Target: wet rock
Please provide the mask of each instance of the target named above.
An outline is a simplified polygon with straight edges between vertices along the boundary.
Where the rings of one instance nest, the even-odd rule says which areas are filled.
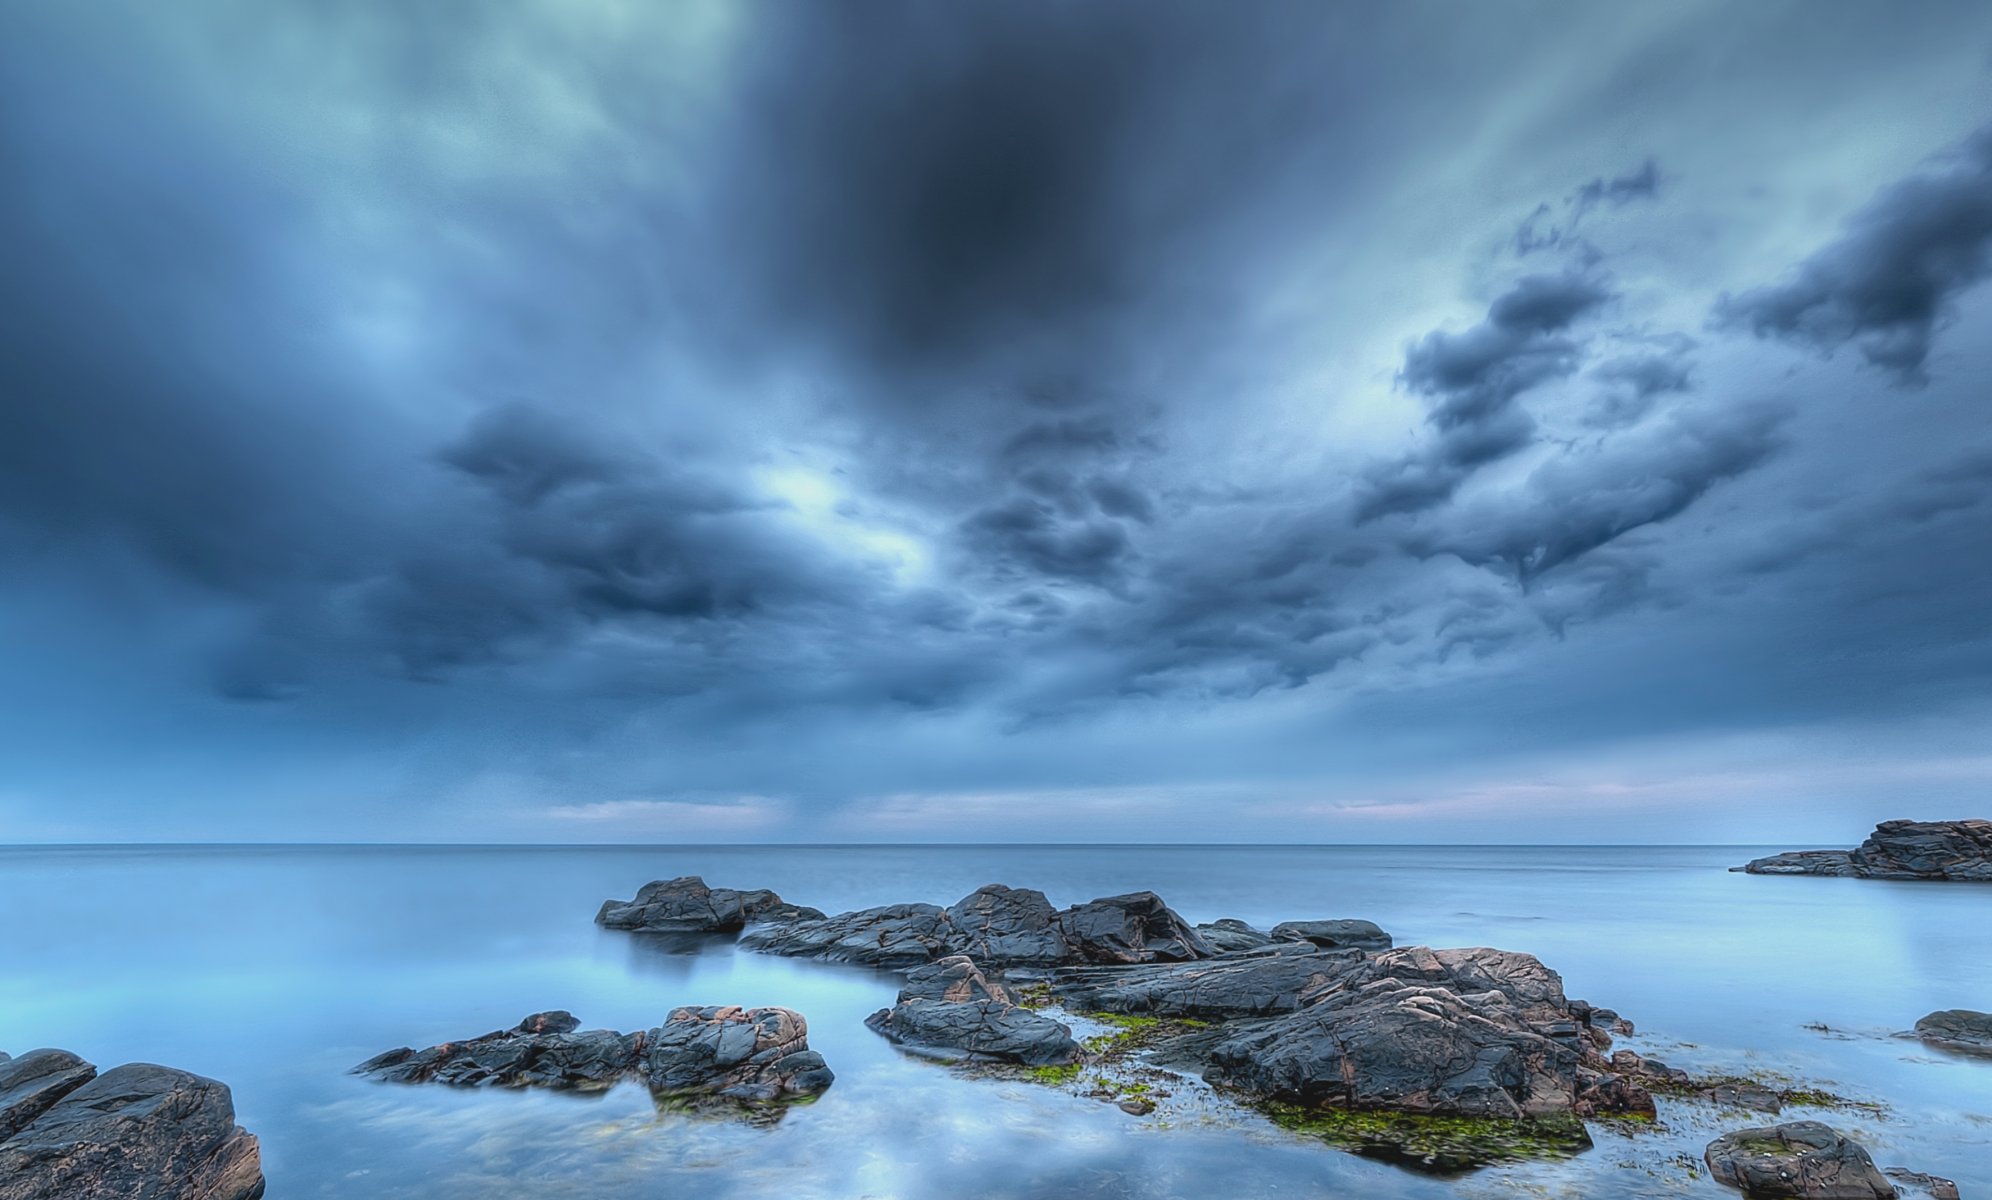
[[[1272,939],[1269,933],[1256,929],[1237,919],[1228,918],[1196,925],[1195,929],[1206,945],[1218,954],[1224,954],[1258,949],[1271,943]]]
[[[1325,949],[1389,950],[1393,944],[1392,937],[1370,921],[1351,919],[1284,922],[1275,926],[1270,935],[1272,940],[1307,942]]]
[[[265,1194],[257,1139],[235,1123],[230,1089],[215,1080],[152,1064],[131,1064],[112,1069],[76,1087],[0,1144],[0,1200],[255,1200]]]
[[[756,927],[741,938],[741,947],[763,953],[900,968],[912,967],[956,952],[948,941],[952,930],[944,910],[932,904],[899,904],[870,908],[819,919],[810,918]]]
[[[1691,1085],[1692,1078],[1688,1072],[1670,1066],[1658,1060],[1644,1057],[1631,1050],[1620,1050],[1611,1055],[1610,1064],[1612,1071],[1640,1080],[1648,1085],[1677,1090]]]
[[[1580,1070],[1578,1091],[1572,1109],[1579,1117],[1628,1117],[1652,1119],[1657,1116],[1656,1104],[1650,1092],[1639,1081],[1615,1073]]]
[[[1970,1010],[1955,1009],[1934,1012],[1918,1020],[1915,1027],[1916,1035],[1926,1043],[1949,1051],[1982,1056],[1992,1056],[1992,1014]]]
[[[1213,952],[1192,926],[1172,910],[1154,892],[1141,892],[1097,899],[1058,913],[1058,922],[1079,961],[1129,964],[1190,961],[1212,957]]]
[[[24,1128],[60,1100],[95,1077],[96,1067],[73,1054],[56,1048],[30,1051],[15,1060],[0,1054],[0,1142]]]
[[[1708,1145],[1704,1156],[1715,1179],[1753,1198],[1799,1197],[1808,1200],[1893,1200],[1897,1193],[1863,1148],[1827,1125],[1812,1120],[1759,1128],[1744,1129],[1722,1135]]]
[[[1156,1108],[1155,1102],[1143,1098],[1121,1099],[1116,1106],[1125,1113],[1135,1116],[1144,1116],[1152,1114]]]
[[[1006,1005],[1015,1003],[1016,999],[1003,984],[991,979],[966,955],[954,955],[908,971],[897,999],[903,1001],[919,998],[956,1002],[979,1000],[993,1000]]]
[[[1736,870],[1759,874],[1848,876],[1875,879],[1992,882],[1992,821],[1974,820],[1923,822],[1897,820],[1882,822],[1868,838],[1851,851],[1818,850],[1789,852],[1757,859]]]
[[[386,1052],[354,1068],[355,1072],[391,1082],[463,1086],[542,1087],[589,1092],[604,1090],[628,1078],[641,1078],[659,1099],[718,1099],[757,1103],[812,1097],[828,1087],[833,1077],[819,1054],[808,1048],[804,1018],[788,1009],[688,1008],[675,1009],[660,1028],[626,1034],[608,1030],[579,1031],[576,1019],[563,1012],[536,1014],[513,1028],[418,1051],[406,1048]]]
[[[1958,1185],[1949,1179],[1899,1167],[1884,1168],[1883,1174],[1898,1187],[1898,1194],[1925,1197],[1929,1200],[1960,1200]]]
[[[1081,1052],[1068,1027],[1049,1017],[990,998],[955,1002],[915,997],[873,1014],[865,1024],[894,1043],[913,1047],[959,1051],[972,1057],[1008,1061],[1030,1066],[1062,1065],[1076,1061]]]
[[[821,911],[787,903],[768,889],[743,892],[724,888],[709,888],[698,875],[648,883],[629,901],[607,900],[598,912],[595,922],[612,929],[667,933],[734,933],[754,922],[823,918]]]
[[[1073,952],[1054,909],[1041,891],[990,884],[976,890],[945,910],[948,946],[957,953],[987,962],[1009,965],[1052,965],[1068,960]]]
[[[1055,974],[1052,993],[1070,1006],[1087,1010],[1211,1019],[1250,1018],[1295,1011],[1303,1001],[1360,966],[1361,955],[1321,951],[1307,943],[1291,943],[1285,946],[1232,954],[1196,963],[1126,968],[1069,968]]]
[[[1778,1091],[1761,1084],[1746,1080],[1721,1080],[1708,1087],[1700,1089],[1699,1095],[1712,1103],[1727,1108],[1742,1108],[1773,1115],[1780,1113],[1784,1105],[1784,1098]]]

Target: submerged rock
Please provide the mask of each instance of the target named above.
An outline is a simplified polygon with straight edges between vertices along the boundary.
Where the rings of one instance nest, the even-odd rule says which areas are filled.
[[[1284,922],[1274,927],[1270,934],[1272,941],[1291,941],[1306,942],[1327,949],[1389,950],[1393,944],[1392,936],[1370,921],[1353,919]]]
[[[355,1067],[354,1072],[397,1083],[433,1082],[456,1086],[544,1087],[599,1092],[627,1078],[641,1078],[659,1100],[717,1099],[754,1104],[814,1098],[835,1079],[820,1055],[807,1047],[806,1022],[799,1014],[782,1008],[684,1007],[673,1010],[661,1026],[629,1035],[608,1030],[578,1031],[579,1022],[563,1011],[535,1014],[513,1028],[417,1051],[407,1047],[387,1052]]]
[[[1915,1027],[1915,1034],[1926,1043],[1949,1051],[1982,1056],[1992,1056],[1992,1014],[1962,1009],[1936,1011],[1918,1020]]]
[[[1081,1052],[1068,1027],[1052,1018],[994,999],[951,1001],[914,997],[872,1014],[865,1024],[896,1044],[961,1052],[973,1057],[1000,1060],[1031,1066],[1063,1065],[1077,1061]]]
[[[951,955],[968,955],[988,967],[1045,966],[1069,963],[1136,963],[1204,958],[1212,953],[1193,929],[1151,892],[1104,898],[1056,912],[1040,892],[988,884],[946,909],[930,904],[897,904],[864,909],[823,918],[806,918],[757,927],[742,937],[741,946],[759,952],[904,969]]]
[[[707,886],[700,876],[690,876],[648,883],[630,901],[606,900],[597,914],[596,923],[612,929],[669,933],[730,933],[739,931],[752,922],[823,918],[821,911],[784,902],[778,894],[764,889],[744,892]]]
[[[1818,850],[1789,852],[1757,859],[1735,870],[1758,874],[1804,874],[1898,880],[1935,880],[1992,882],[1992,821],[1976,819],[1953,821],[1921,822],[1903,820],[1883,821],[1867,839],[1851,851]]]
[[[236,1124],[230,1090],[218,1081],[153,1064],[128,1064],[80,1082],[0,1142],[0,1200],[255,1200],[265,1194],[257,1139]],[[3,1065],[12,1066],[53,1052],[36,1052]],[[42,1078],[74,1077],[73,1067]]]
[[[1898,1194],[1862,1147],[1822,1122],[1806,1121],[1736,1131],[1720,1136],[1707,1146],[1704,1157],[1716,1181],[1741,1190],[1750,1199],[1796,1197],[1811,1200],[1893,1200]]]

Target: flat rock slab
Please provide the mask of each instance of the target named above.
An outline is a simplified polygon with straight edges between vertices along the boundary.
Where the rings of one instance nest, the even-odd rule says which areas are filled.
[[[1970,1010],[1954,1009],[1934,1012],[1918,1020],[1915,1027],[1916,1036],[1930,1045],[1960,1053],[1992,1057],[1992,1014]]]
[[[1304,942],[1252,952],[1236,953],[1197,963],[1127,968],[1072,968],[1057,973],[1052,984],[1053,994],[1074,1007],[1087,1010],[1220,1020],[1255,1017],[1291,1012],[1335,981],[1360,968],[1360,955],[1324,952]]]
[[[1037,1066],[1065,1065],[1079,1060],[1081,1052],[1068,1027],[1058,1021],[1023,1008],[988,998],[956,1002],[915,997],[873,1014],[865,1024],[895,1044],[959,1052],[970,1057]]]
[[[1794,851],[1757,859],[1735,870],[1758,874],[1835,876],[1893,880],[1992,882],[1992,821],[1972,819],[1953,821],[1922,822],[1899,820],[1882,822],[1868,838],[1851,851],[1825,850]]]
[[[230,1089],[215,1080],[152,1064],[130,1064],[107,1071],[74,1088],[0,1144],[0,1200],[255,1200],[265,1194],[257,1139],[236,1125]]]
[[[1746,1129],[1721,1135],[1707,1146],[1704,1157],[1715,1179],[1755,1200],[1795,1197],[1807,1200],[1894,1200],[1898,1192],[1873,1163],[1866,1150],[1831,1127],[1813,1120]]]
[[[1305,942],[1328,949],[1390,950],[1393,945],[1392,937],[1373,922],[1355,919],[1324,920],[1284,922],[1273,928],[1270,934],[1272,940]]]
[[[816,909],[787,903],[777,894],[766,889],[747,891],[708,887],[700,876],[688,876],[646,884],[630,901],[608,900],[600,908],[595,921],[607,928],[642,932],[723,934],[739,932],[752,922],[823,918],[824,914]]]
[[[643,1081],[659,1101],[692,1102],[715,1100],[755,1106],[810,1099],[826,1090],[835,1077],[819,1054],[808,1047],[806,1023],[800,1014],[782,1008],[682,1007],[671,1012],[662,1026],[629,1034],[608,1030],[580,1031],[576,1019],[562,1011],[534,1014],[514,1028],[419,1050],[403,1048],[383,1053],[353,1069],[357,1073],[392,1082],[463,1086],[544,1087],[580,1091],[601,1091],[629,1078]]]

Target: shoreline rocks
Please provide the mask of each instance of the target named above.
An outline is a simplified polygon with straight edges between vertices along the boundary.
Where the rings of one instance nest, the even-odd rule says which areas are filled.
[[[893,1007],[872,1013],[865,1025],[894,1043],[913,1050],[963,1055],[969,1059],[1003,1061],[1032,1067],[1059,1066],[1076,1062],[1082,1054],[1067,1025],[1017,1004],[1014,993],[985,974],[971,958],[959,954],[910,971]]]
[[[1992,1013],[1960,1009],[1935,1011],[1918,1020],[1915,1026],[1915,1035],[1925,1043],[1945,1050],[1977,1056],[1992,1057]]]
[[[1806,1200],[1895,1200],[1898,1192],[1873,1163],[1866,1150],[1831,1127],[1817,1121],[1801,1121],[1766,1127],[1743,1129],[1721,1135],[1708,1145],[1703,1156],[1716,1182],[1741,1190],[1751,1200],[1790,1197]]]
[[[739,932],[753,922],[823,918],[820,910],[786,903],[778,894],[765,889],[743,892],[725,888],[709,888],[698,875],[648,883],[630,901],[606,900],[598,911],[595,922],[607,928],[639,932],[723,934]]]
[[[781,1008],[742,1009],[730,1006],[674,1008],[660,1027],[627,1034],[609,1030],[580,1031],[578,1020],[562,1010],[533,1014],[513,1028],[418,1050],[405,1047],[385,1052],[353,1068],[354,1073],[396,1083],[439,1083],[452,1086],[544,1087],[584,1092],[605,1090],[628,1078],[642,1080],[658,1102],[728,1102],[745,1106],[763,1106],[816,1098],[835,1078],[820,1054],[808,1048],[806,1022],[800,1014]]]
[[[65,1051],[39,1050],[12,1059],[0,1054],[0,1200],[258,1200],[265,1192],[258,1139],[236,1124],[230,1089],[216,1080],[153,1064],[127,1064],[98,1074],[92,1065]]]
[[[1792,851],[1757,859],[1731,871],[1770,875],[1812,875],[1890,880],[1992,882],[1992,820],[1975,819],[1928,822],[1897,820],[1881,822],[1867,839],[1851,851],[1825,850]]]

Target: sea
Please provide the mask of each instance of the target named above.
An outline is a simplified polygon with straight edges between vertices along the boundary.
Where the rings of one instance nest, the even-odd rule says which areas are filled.
[[[1700,1151],[1714,1134],[1767,1118],[1664,1098],[1655,1129],[1594,1128],[1594,1148],[1568,1159],[1496,1165],[1441,1177],[1355,1154],[1222,1103],[1177,1105],[1142,1118],[1074,1091],[984,1076],[900,1051],[864,1027],[864,1017],[893,1001],[897,981],[878,971],[744,953],[728,941],[654,938],[597,928],[594,912],[651,880],[697,873],[713,885],[763,889],[832,912],[893,901],[951,902],[986,882],[1040,888],[1056,906],[1148,888],[1192,921],[1369,918],[1405,945],[1488,946],[1532,953],[1562,975],[1569,995],[1619,1010],[1638,1030],[1620,1043],[1698,1073],[1732,1073],[1845,1098],[1849,1105],[1783,1114],[1826,1120],[1867,1147],[1878,1162],[1954,1178],[1967,1198],[1992,1197],[1992,1061],[1937,1053],[1904,1034],[1922,1014],[1942,1008],[1992,1009],[1992,886],[1747,876],[1726,868],[1781,847],[1149,846],[173,846],[0,848],[0,1050],[65,1047],[100,1065],[158,1061],[229,1083],[241,1123],[260,1137],[271,1200],[519,1200],[547,1198],[887,1198],[1618,1197],[1733,1195],[1707,1177]],[[587,1028],[647,1029],[677,1006],[723,1004],[795,1008],[838,1078],[826,1095],[769,1126],[661,1110],[634,1084],[596,1095],[384,1084],[352,1075],[350,1067],[383,1050],[475,1036],[549,1008],[573,1011]]]

